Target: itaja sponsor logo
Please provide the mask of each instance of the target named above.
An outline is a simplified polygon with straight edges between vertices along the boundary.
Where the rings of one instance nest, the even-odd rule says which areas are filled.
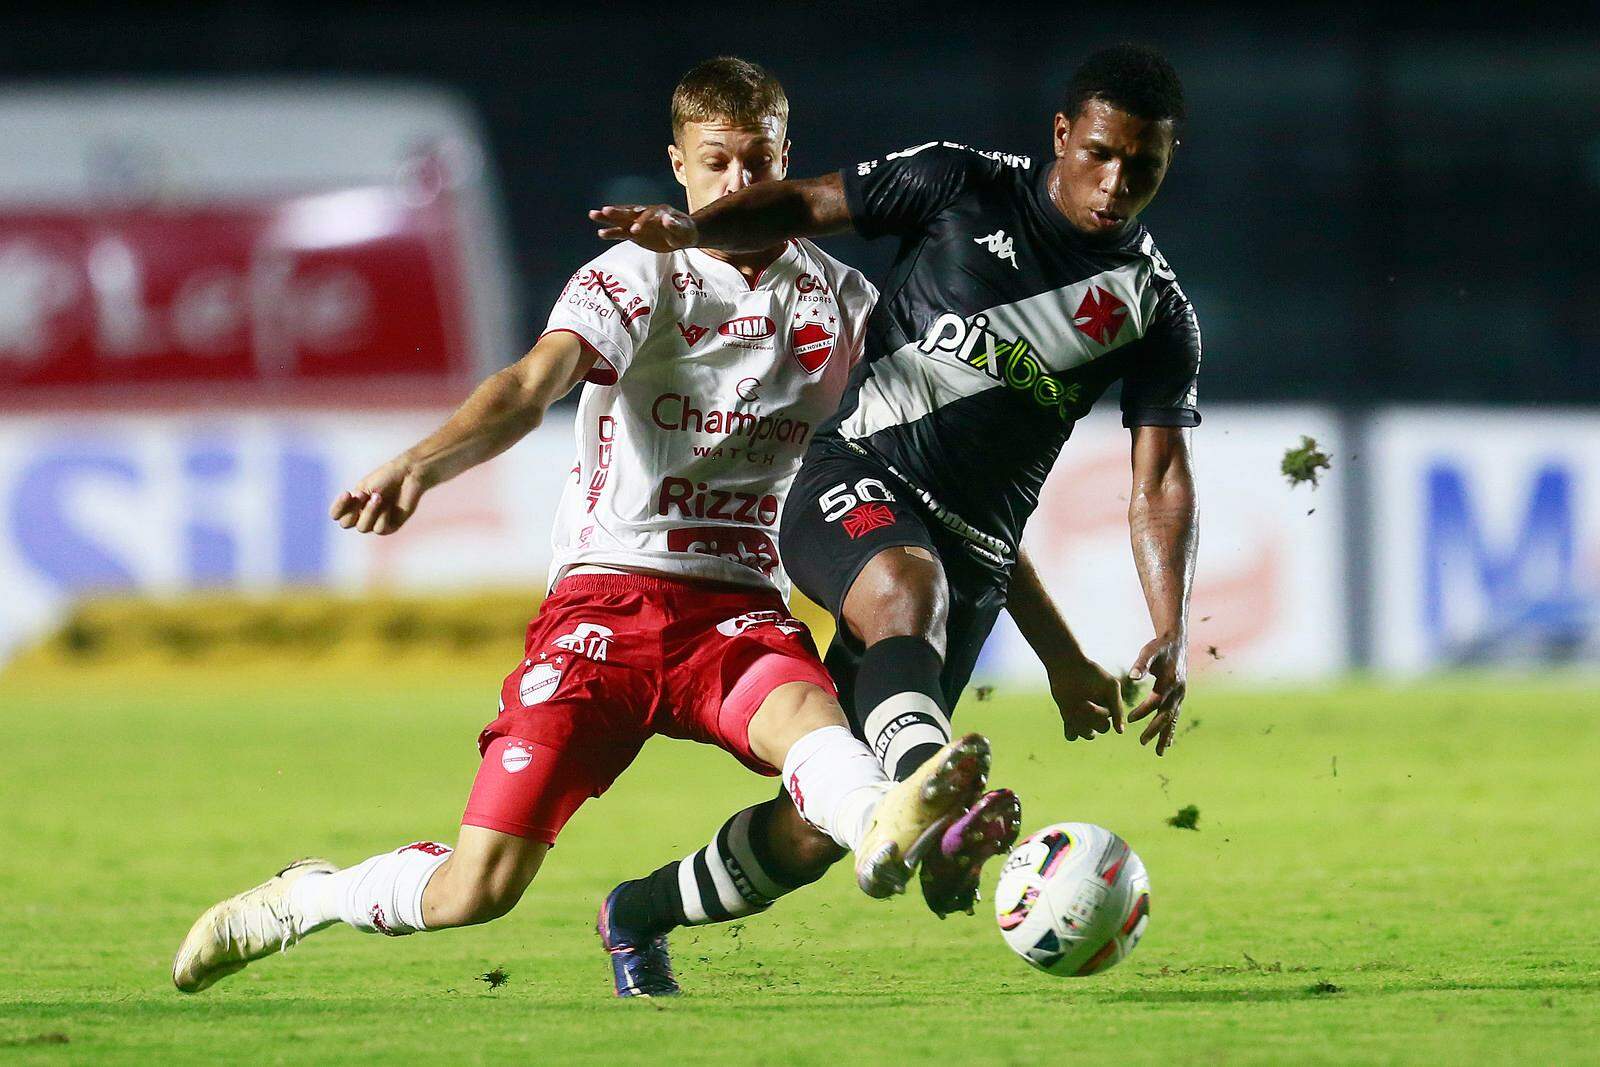
[[[756,348],[768,347],[768,343],[776,332],[776,324],[767,316],[756,315],[739,317],[725,321],[718,328],[717,332],[731,344],[739,347]]]

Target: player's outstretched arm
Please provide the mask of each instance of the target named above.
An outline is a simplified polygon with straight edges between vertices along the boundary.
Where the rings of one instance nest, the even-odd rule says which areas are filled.
[[[791,238],[811,237],[840,232],[851,226],[841,175],[835,173],[810,179],[761,182],[710,203],[692,215],[666,204],[609,206],[589,211],[589,218],[598,224],[597,236],[607,240],[630,240],[654,252],[669,252],[680,248],[701,247],[733,252],[751,252],[771,248]]]
[[[1108,730],[1123,731],[1123,708],[1118,680],[1085,655],[1064,618],[1060,613],[1026,553],[1021,553],[1013,573],[1007,604],[1013,620],[1046,669],[1052,693],[1062,719],[1066,740],[1090,739]]]
[[[1190,431],[1180,427],[1136,426],[1132,432],[1133,485],[1130,497],[1129,520],[1133,554],[1156,635],[1140,652],[1129,674],[1135,681],[1149,674],[1153,684],[1149,695],[1129,715],[1130,723],[1152,717],[1139,739],[1142,745],[1156,739],[1156,753],[1161,756],[1170,747],[1186,689],[1188,611],[1198,539],[1197,508],[1190,455]]]
[[[330,507],[330,517],[343,528],[386,535],[397,531],[415,511],[421,496],[429,489],[505,451],[541,423],[549,406],[579,383],[594,365],[594,353],[569,332],[548,333],[520,361],[486,378],[437,431],[368,474],[353,489],[340,494]]]

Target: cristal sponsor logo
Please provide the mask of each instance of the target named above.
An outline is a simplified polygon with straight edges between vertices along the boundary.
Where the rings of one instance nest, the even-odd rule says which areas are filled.
[[[557,638],[554,642],[555,646],[596,661],[606,661],[608,654],[610,641],[614,636],[614,630],[602,625],[581,622],[572,633]],[[543,665],[535,665],[534,670]]]
[[[986,236],[975,238],[973,242],[982,245],[1001,260],[1009,262],[1013,269],[1019,269],[1015,256],[1013,239],[1002,229]]]
[[[1104,287],[1096,285],[1085,295],[1074,316],[1075,327],[1098,344],[1109,345],[1115,341],[1128,317],[1128,308],[1124,302]]]
[[[660,483],[657,498],[657,514],[688,519],[709,520],[772,527],[776,525],[779,512],[778,496],[770,493],[762,495],[748,492],[715,488],[704,482],[695,482],[681,477],[667,477]]]
[[[711,409],[707,411],[697,406],[695,398],[686,394],[666,393],[658,396],[651,407],[651,421],[662,430],[729,437],[746,437],[751,445],[770,440],[803,445],[811,433],[811,425],[806,421],[745,411]]]
[[[778,552],[772,537],[765,532],[754,528],[730,526],[711,526],[707,527],[681,527],[668,531],[667,544],[668,551],[713,556],[750,568],[764,575],[771,575],[778,565]]]
[[[718,328],[718,333],[726,338],[748,341],[757,341],[772,337],[776,331],[776,326],[771,318],[764,316],[744,316],[723,322]]]
[[[804,624],[782,612],[773,610],[746,613],[717,624],[717,631],[727,637],[736,637],[754,627],[771,625],[786,635],[793,635],[805,632]]]
[[[687,324],[679,323],[677,327],[685,342],[692,348],[709,333],[709,328],[691,323]]]
[[[642,297],[634,295],[624,305],[623,300],[629,291],[614,275],[595,269],[588,269],[587,273],[574,276],[578,291],[572,299],[578,299],[584,293],[603,295],[616,307],[624,321],[630,323],[650,311],[649,305],[644,304]]]
[[[1064,421],[1071,421],[1082,392],[1080,383],[1065,384],[1035,356],[1032,343],[1026,338],[1011,340],[999,338],[987,329],[989,319],[982,312],[969,321],[954,313],[945,313],[935,320],[918,347],[922,353],[947,353],[976,368],[1008,388],[1027,395],[1039,406],[1055,410]]]
[[[531,749],[520,743],[511,743],[502,751],[501,762],[503,769],[508,773],[514,774],[522,772],[531,764],[533,756]]]

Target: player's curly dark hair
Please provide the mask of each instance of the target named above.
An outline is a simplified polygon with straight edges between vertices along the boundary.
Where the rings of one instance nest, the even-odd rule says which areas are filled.
[[[1163,54],[1151,47],[1127,43],[1100,50],[1089,56],[1076,70],[1069,84],[1063,109],[1064,114],[1074,118],[1086,102],[1092,99],[1102,100],[1138,117],[1155,120],[1169,119],[1176,125],[1181,124],[1186,114],[1183,87],[1176,71]]]

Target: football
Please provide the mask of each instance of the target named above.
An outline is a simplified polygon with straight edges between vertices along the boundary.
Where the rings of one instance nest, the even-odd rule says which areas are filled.
[[[1100,826],[1084,823],[1058,823],[1040,829],[1017,844],[1003,866],[995,896],[997,923],[1008,946],[1035,968],[1056,976],[1088,976],[1108,969],[1134,950],[1148,924],[1150,884],[1144,864],[1121,837]]]

